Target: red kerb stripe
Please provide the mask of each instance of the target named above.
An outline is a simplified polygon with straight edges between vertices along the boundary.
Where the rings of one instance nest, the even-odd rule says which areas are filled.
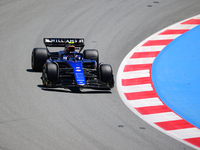
[[[194,138],[184,139],[186,141],[198,147],[200,147],[200,137],[198,137]]]
[[[149,69],[150,70],[152,66],[152,64],[140,64],[138,65],[126,65],[124,68],[123,72],[136,71],[141,70],[145,70]]]
[[[143,46],[155,46],[164,45],[168,45],[172,40],[173,42],[173,39],[170,39],[166,40],[150,40],[143,44]]]
[[[163,122],[154,123],[165,130],[174,130],[188,128],[196,127],[194,126],[188,122],[184,120],[177,120],[173,121],[169,121]]]
[[[131,56],[131,60],[133,58],[142,58],[155,57],[158,55],[159,51],[154,51],[156,52],[136,52]]]
[[[180,24],[198,24],[196,25],[200,24],[200,19],[192,19],[188,20]]]
[[[157,93],[154,91],[143,91],[145,92],[140,92],[128,93],[124,93],[127,99],[130,100],[135,100],[149,98],[153,98],[158,97]]]
[[[188,29],[181,29],[177,30],[173,29],[175,30],[171,29],[169,29],[159,34],[160,35],[165,35],[178,34],[182,34],[190,30]]]
[[[137,84],[151,84],[152,82],[151,83],[151,78],[149,77],[142,77],[144,78],[140,78],[128,79],[122,79],[122,86],[139,85]]]
[[[165,105],[161,105],[159,106],[151,106],[147,107],[135,108],[140,114],[145,115],[159,113],[167,112],[171,112],[171,109]]]

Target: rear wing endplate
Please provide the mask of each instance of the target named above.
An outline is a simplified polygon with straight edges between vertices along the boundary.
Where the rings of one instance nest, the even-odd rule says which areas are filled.
[[[65,47],[65,46],[70,44],[76,46],[74,47],[79,47],[83,48],[84,46],[84,38],[44,38],[43,41],[44,39],[44,43],[46,47]]]

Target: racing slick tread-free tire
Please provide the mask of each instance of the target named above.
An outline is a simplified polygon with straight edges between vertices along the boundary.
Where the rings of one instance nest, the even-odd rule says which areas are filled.
[[[42,78],[44,87],[45,86],[46,86],[51,82],[52,82],[56,81],[59,77],[59,73],[57,64],[50,62],[48,62],[44,64]]]
[[[84,56],[84,60],[85,59],[95,60],[97,63],[98,66],[99,62],[99,55],[98,50],[94,49],[87,49],[83,51]]]
[[[42,71],[43,66],[46,61],[48,58],[49,54],[47,49],[45,48],[34,48],[32,52],[31,62],[32,68],[34,71]]]
[[[114,86],[114,81],[112,67],[108,64],[101,64],[99,67],[99,77],[101,81],[109,84],[110,88],[113,88]]]

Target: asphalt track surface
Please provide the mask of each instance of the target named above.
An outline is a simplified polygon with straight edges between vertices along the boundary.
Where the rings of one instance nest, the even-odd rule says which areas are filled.
[[[85,37],[86,48],[98,48],[100,55],[100,61],[111,64],[115,75],[121,62],[128,52],[140,42],[156,32],[170,25],[190,17],[200,14],[200,0],[177,0],[159,1],[121,0],[93,1],[89,0],[83,1],[78,0],[36,1],[27,1],[23,0],[19,1],[2,0],[0,3],[0,66],[1,72],[0,77],[0,149],[6,150],[21,149],[37,150],[44,149],[52,150],[59,149],[126,149],[171,150],[186,149],[188,150],[192,148],[164,134],[150,126],[130,111],[124,104],[118,95],[116,87],[110,92],[106,91],[84,90],[80,92],[67,89],[44,89],[41,83],[41,73],[32,72],[30,62],[31,52],[34,47],[44,47],[42,40],[45,37]]]

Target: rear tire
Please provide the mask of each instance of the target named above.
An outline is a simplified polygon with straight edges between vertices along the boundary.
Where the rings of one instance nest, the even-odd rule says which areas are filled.
[[[112,68],[109,64],[101,64],[99,67],[99,79],[103,82],[107,83],[111,89],[112,88],[114,87],[114,80]]]
[[[55,63],[49,62],[48,62],[44,64],[42,76],[43,86],[47,87],[49,84],[50,83],[55,81],[59,78],[59,74],[58,67]]]
[[[97,63],[98,66],[99,62],[99,55],[98,50],[94,49],[87,49],[83,51],[84,56],[84,60],[85,59],[95,60]]]
[[[35,71],[42,71],[43,66],[46,61],[48,58],[49,54],[47,49],[45,48],[34,48],[32,52],[31,61],[32,69]]]

